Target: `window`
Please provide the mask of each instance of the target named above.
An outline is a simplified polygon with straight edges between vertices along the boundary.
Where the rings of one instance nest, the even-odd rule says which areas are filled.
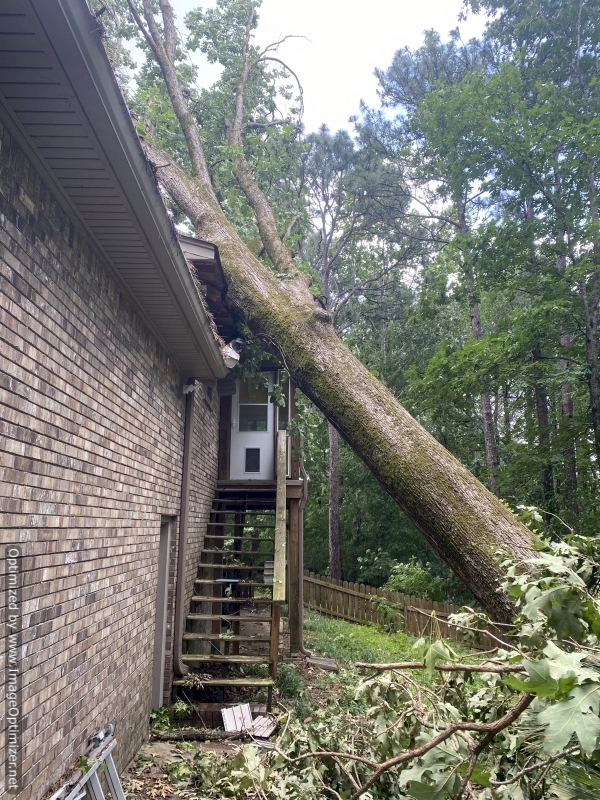
[[[256,388],[251,378],[245,378],[239,382],[239,432],[268,432],[268,425],[269,397],[267,388]]]
[[[239,410],[239,430],[242,432],[246,431],[262,432],[266,432],[268,427],[268,406],[250,405],[240,405]]]
[[[245,472],[250,473],[256,473],[260,472],[260,448],[245,448]]]

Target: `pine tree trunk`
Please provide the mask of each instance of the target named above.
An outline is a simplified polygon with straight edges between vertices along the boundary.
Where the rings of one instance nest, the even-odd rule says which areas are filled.
[[[480,403],[483,426],[485,459],[488,472],[488,484],[491,491],[497,493],[497,471],[499,464],[499,460],[495,438],[491,400],[489,394],[483,393],[480,397]]]
[[[339,444],[339,438],[337,430],[332,424],[328,422],[329,450],[329,572],[331,577],[338,580],[342,580],[340,525],[339,500],[339,471],[340,467]]]
[[[587,379],[589,390],[595,451],[598,462],[600,463],[600,371],[598,361],[598,339],[599,299],[596,292],[590,292],[583,286],[582,293],[584,302]]]
[[[545,463],[542,469],[542,487],[544,508],[550,509],[553,497],[553,477],[552,468],[549,462],[550,433],[548,399],[543,380],[544,376],[542,371],[537,365],[534,369],[534,390],[538,429],[537,439],[540,453],[545,458]],[[540,348],[535,347],[532,354],[534,362],[538,362],[542,355]]]
[[[499,465],[499,460],[494,427],[494,419],[490,396],[486,393],[482,393],[480,397],[480,404],[484,438],[484,445],[485,459],[488,472],[488,484],[491,491],[497,493],[497,472]],[[481,322],[479,305],[474,298],[474,287],[471,287],[471,304],[470,311],[472,335],[477,340],[481,338],[483,334]]]
[[[572,421],[574,414],[573,390],[569,376],[571,365],[570,360],[564,358],[561,362],[561,369],[565,378],[565,382],[561,388],[561,437],[565,443],[562,449],[562,455],[564,467],[563,493],[563,500],[566,507],[575,520],[580,512],[577,500],[577,476],[576,455]],[[563,333],[560,338],[561,347],[569,347],[572,343],[571,334]]]
[[[228,303],[233,314],[247,325],[281,360],[300,389],[314,402],[419,529],[434,550],[448,564],[495,619],[506,622],[512,615],[511,601],[499,590],[502,576],[495,554],[500,551],[522,560],[533,557],[531,533],[437,441],[417,423],[382,384],[360,363],[337,337],[328,313],[316,304],[301,273],[288,274],[282,280],[255,258],[228,222],[216,200],[211,186],[200,176],[189,178],[162,153],[145,144],[145,151],[163,186],[191,221],[200,237],[217,245],[228,282]]]
[[[512,438],[511,420],[510,411],[510,397],[509,386],[505,385],[503,389],[503,397],[502,401],[503,405],[503,441],[505,445],[510,443]]]
[[[579,516],[579,509],[577,495],[577,474],[575,440],[572,421],[574,414],[573,389],[569,376],[571,368],[571,361],[564,358],[561,362],[561,367],[565,380],[561,388],[561,423],[560,427],[561,437],[565,444],[562,449],[564,472],[562,495],[565,506],[571,513],[574,520]],[[557,269],[560,275],[564,276],[567,264],[566,252],[566,231],[560,227],[557,237],[557,242],[559,253],[557,257]],[[572,346],[573,338],[569,332],[563,332],[560,337],[560,346],[566,348]],[[555,192],[559,197],[561,188],[558,170],[555,174]]]

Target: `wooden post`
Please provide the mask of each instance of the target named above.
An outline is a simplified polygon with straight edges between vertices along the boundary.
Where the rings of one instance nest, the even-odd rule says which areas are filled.
[[[287,487],[286,476],[286,431],[279,431],[277,435],[277,482],[275,528],[274,559],[274,573],[273,596],[274,602],[285,602],[286,576],[286,491]]]
[[[290,655],[299,652],[299,648],[302,641],[302,633],[300,629],[301,610],[299,606],[300,600],[300,580],[299,567],[300,563],[299,554],[299,500],[291,500],[289,512],[288,572],[289,585],[288,604],[288,614],[290,638]]]
[[[271,624],[270,647],[270,653],[269,657],[270,665],[270,675],[273,680],[276,680],[277,676],[279,646],[280,611],[281,611],[280,605],[274,603],[271,607],[271,611],[272,619]]]

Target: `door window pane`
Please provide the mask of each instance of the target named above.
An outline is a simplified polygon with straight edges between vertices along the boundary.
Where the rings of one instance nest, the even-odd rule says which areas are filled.
[[[250,473],[256,473],[260,472],[260,448],[246,448],[245,453],[245,472]]]
[[[239,405],[239,431],[267,432],[268,424],[268,405]]]
[[[255,388],[252,378],[243,378],[239,384],[239,404],[268,404],[269,401],[267,388]]]

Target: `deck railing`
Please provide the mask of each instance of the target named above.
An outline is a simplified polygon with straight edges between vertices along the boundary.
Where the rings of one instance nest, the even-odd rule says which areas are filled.
[[[359,583],[337,580],[304,570],[304,605],[324,615],[358,623],[397,627],[413,636],[427,636],[440,634],[443,638],[462,641],[475,649],[488,650],[498,646],[498,642],[484,632],[477,633],[474,640],[465,641],[465,632],[446,621],[449,615],[458,611],[459,607],[451,604],[432,601]],[[494,629],[492,635],[500,637],[500,632]]]

